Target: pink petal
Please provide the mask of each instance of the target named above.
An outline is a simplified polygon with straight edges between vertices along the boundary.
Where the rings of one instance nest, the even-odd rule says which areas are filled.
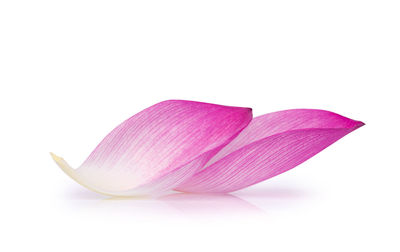
[[[129,195],[149,193],[171,189],[184,181],[206,164],[209,159],[234,138],[251,120],[252,116],[251,109],[225,106],[197,102],[177,100],[171,100],[159,103],[148,108],[126,120],[107,135],[78,169],[74,170],[62,159],[54,155],[54,159],[64,171],[78,182],[93,190],[104,194],[119,195]]]
[[[270,178],[295,167],[318,153],[342,137],[365,124],[331,112],[319,110],[297,109],[299,110],[289,110],[272,113],[257,117],[230,143],[226,146],[215,156],[210,160],[204,169],[179,186],[176,190],[188,192],[228,192],[235,191]]]

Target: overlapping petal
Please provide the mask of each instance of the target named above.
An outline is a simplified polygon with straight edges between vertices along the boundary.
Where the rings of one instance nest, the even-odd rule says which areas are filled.
[[[322,110],[300,109],[281,111],[260,116],[252,120],[251,109],[179,100],[170,100],[153,105],[125,121],[108,134],[78,169],[73,169],[61,158],[52,154],[55,161],[68,175],[84,186],[97,192],[110,195],[126,196],[157,193],[172,189],[185,192],[220,193],[235,191],[270,178],[295,167],[327,147],[336,141],[364,124],[331,112]]]
[[[210,160],[203,170],[197,173],[175,189],[180,191],[191,192],[228,192],[235,191],[270,178],[288,170],[300,164],[352,131],[364,125],[362,122],[352,120],[331,112],[320,110],[299,109],[276,112],[254,118],[252,122],[237,137]]]
[[[79,183],[92,190],[109,195],[124,195],[147,194],[166,190],[176,187],[202,168],[218,151],[238,135],[240,131],[244,129],[252,119],[251,109],[247,108],[233,107],[197,102],[177,100],[169,100],[154,105],[133,116],[118,126],[107,135],[78,169],[73,169],[60,157],[52,155],[57,164],[71,177]]]

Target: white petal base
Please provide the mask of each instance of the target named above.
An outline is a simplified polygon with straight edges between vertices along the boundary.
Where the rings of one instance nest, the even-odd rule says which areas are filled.
[[[109,193],[111,192],[104,192],[103,190],[99,190],[91,186],[86,183],[78,176],[76,172],[63,158],[58,156],[53,153],[50,152],[50,154],[53,159],[56,163],[62,170],[64,172],[70,177],[78,183],[88,189],[95,192],[108,196],[118,196],[120,197],[124,195]]]

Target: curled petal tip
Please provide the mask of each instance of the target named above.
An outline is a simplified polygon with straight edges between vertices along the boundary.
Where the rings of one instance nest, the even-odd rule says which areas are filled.
[[[59,167],[69,176],[75,180],[76,180],[74,173],[74,169],[70,166],[69,165],[63,158],[58,156],[55,154],[51,152],[50,153],[51,156],[58,166]]]
[[[74,169],[71,167],[69,165],[63,158],[58,156],[51,152],[50,153],[50,154],[53,159],[60,168],[69,176],[75,180],[76,180],[76,177],[74,173]]]
[[[85,187],[90,190],[107,196],[116,196],[113,194],[111,194],[95,188],[90,185],[80,178],[78,174],[77,175],[76,170],[71,167],[70,166],[63,158],[58,156],[51,152],[50,153],[50,154],[53,159],[56,163],[61,169],[61,170],[78,183],[84,187]]]
[[[61,169],[68,174],[73,170],[66,162],[63,158],[58,156],[51,152],[50,153],[50,154],[52,158]]]
[[[61,158],[53,153],[51,151],[50,154],[54,161],[56,161],[56,162],[60,160]]]

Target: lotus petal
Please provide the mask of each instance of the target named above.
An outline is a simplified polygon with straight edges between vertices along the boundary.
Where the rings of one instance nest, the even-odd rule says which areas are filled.
[[[142,111],[128,119],[118,126],[107,135],[79,168],[73,169],[61,158],[53,154],[53,158],[66,174],[87,188],[100,193],[110,195],[129,196],[139,194],[148,194],[168,190],[177,186],[195,173],[201,168],[223,147],[239,134],[241,130],[245,128],[252,119],[251,108],[231,107],[197,102],[177,100],[169,100],[154,105]]]
[[[364,125],[362,122],[353,120],[328,111],[304,109],[296,109],[277,112],[268,114],[254,118],[250,124],[240,134],[209,161],[205,168],[180,185],[176,190],[187,192],[228,192],[235,191],[270,178],[295,167],[318,153],[336,141],[352,131]]]

